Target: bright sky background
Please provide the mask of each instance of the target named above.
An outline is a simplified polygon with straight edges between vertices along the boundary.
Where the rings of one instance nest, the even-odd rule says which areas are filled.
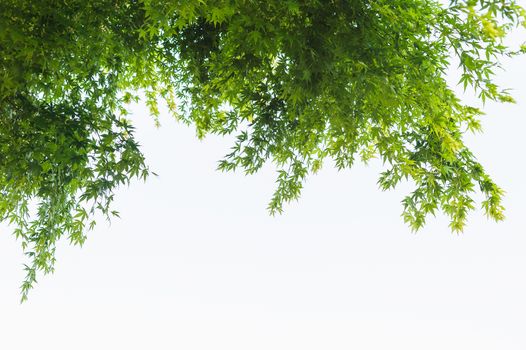
[[[480,210],[472,214],[464,234],[450,234],[445,217],[430,218],[427,226],[417,234],[411,233],[400,217],[402,196],[411,189],[407,186],[391,192],[381,192],[375,184],[382,165],[374,161],[368,166],[358,165],[350,171],[336,172],[329,164],[317,175],[309,178],[300,201],[287,206],[284,215],[270,218],[265,208],[274,188],[275,176],[270,166],[255,176],[216,172],[217,162],[232,144],[231,138],[210,137],[203,141],[196,140],[194,131],[164,116],[157,130],[143,107],[133,108],[137,134],[152,169],[160,175],[143,183],[138,182],[118,193],[116,205],[122,216],[110,225],[100,222],[82,249],[60,244],[55,275],[41,277],[27,304],[18,304],[24,257],[10,229],[0,226],[0,349],[16,350],[37,349],[179,349],[183,350],[398,349],[409,350],[526,349],[526,201],[525,162],[526,57],[505,62],[506,72],[499,74],[499,82],[514,89],[517,105],[486,105],[483,134],[469,137],[469,142],[488,171],[506,191],[507,220],[499,225],[485,219]]]

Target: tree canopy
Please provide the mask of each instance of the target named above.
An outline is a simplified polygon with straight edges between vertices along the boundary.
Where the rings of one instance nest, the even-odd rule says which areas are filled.
[[[503,220],[502,191],[463,142],[465,132],[480,130],[481,109],[465,104],[445,80],[450,65],[459,63],[459,79],[464,89],[474,89],[481,101],[514,102],[506,90],[497,86],[493,78],[502,56],[513,56],[525,50],[506,46],[504,39],[514,27],[525,24],[526,12],[513,0],[452,0],[447,4],[431,0],[13,0],[0,0],[0,219],[11,223],[29,259],[22,288],[23,299],[36,280],[36,271],[53,271],[55,244],[62,236],[81,246],[94,223],[94,214],[116,215],[111,206],[115,189],[135,178],[146,178],[150,172],[135,137],[131,121],[126,118],[130,102],[143,97],[155,119],[159,117],[158,103],[166,103],[176,119],[195,126],[198,138],[210,134],[237,134],[232,151],[219,162],[220,171],[240,169],[251,175],[269,161],[277,167],[277,187],[268,207],[271,213],[281,212],[284,203],[298,198],[306,175],[318,172],[325,160],[332,160],[339,169],[350,168],[356,160],[382,159],[386,168],[377,181],[382,190],[392,189],[405,178],[414,184],[414,190],[402,200],[403,218],[415,231],[424,225],[427,216],[440,210],[449,217],[452,231],[461,231],[469,211],[476,207],[474,193],[483,194],[482,208],[489,218]]]

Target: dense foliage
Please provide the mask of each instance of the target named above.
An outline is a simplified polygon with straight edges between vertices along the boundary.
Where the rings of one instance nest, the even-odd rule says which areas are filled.
[[[159,117],[157,103],[164,100],[178,120],[194,125],[200,138],[208,134],[238,134],[236,144],[220,163],[220,170],[242,169],[252,174],[269,161],[278,166],[277,187],[268,207],[272,213],[281,212],[283,203],[298,198],[305,176],[320,169],[324,160],[332,158],[338,168],[350,168],[357,157],[364,161],[378,156],[387,166],[377,182],[382,189],[394,188],[403,178],[413,181],[415,188],[403,201],[403,219],[414,229],[420,228],[428,215],[440,210],[450,217],[452,231],[463,230],[467,213],[475,207],[473,192],[483,193],[482,209],[494,220],[503,219],[502,190],[494,183],[461,139],[467,130],[479,130],[481,110],[464,104],[446,83],[445,73],[452,62],[460,62],[460,83],[476,91],[481,100],[514,101],[492,81],[501,56],[518,54],[502,42],[512,28],[525,22],[525,12],[514,0],[453,0],[447,5],[431,0],[71,0],[0,0],[0,219],[11,222],[30,260],[22,290],[24,298],[32,287],[37,271],[52,272],[56,240],[65,235],[75,244],[82,244],[97,212],[112,216],[111,202],[116,187],[136,177],[146,178],[149,172],[126,115],[129,102],[144,96],[153,116]]]

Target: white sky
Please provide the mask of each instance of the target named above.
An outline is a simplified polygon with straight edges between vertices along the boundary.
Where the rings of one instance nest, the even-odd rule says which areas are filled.
[[[23,278],[22,263],[26,261],[10,230],[3,226],[0,235],[0,349],[189,349],[274,349],[402,349],[407,350],[526,349],[526,210],[525,157],[526,57],[505,63],[507,71],[498,76],[502,84],[514,88],[518,105],[487,105],[483,133],[468,140],[487,170],[506,191],[507,220],[499,225],[485,219],[480,211],[473,213],[463,235],[450,234],[445,217],[431,218],[425,228],[414,235],[402,221],[400,200],[410,187],[391,192],[380,192],[375,185],[381,166],[357,164],[353,170],[338,172],[327,166],[317,175],[309,178],[300,201],[287,206],[284,215],[272,219],[265,210],[274,187],[275,175],[269,167],[255,176],[216,172],[217,162],[232,144],[230,139],[210,137],[200,143],[192,130],[165,117],[157,130],[143,108],[136,108],[134,116],[138,137],[152,169],[161,175],[119,192],[116,205],[122,215],[109,226],[100,222],[82,249],[60,244],[55,275],[41,277],[27,304],[19,305],[19,285]]]

